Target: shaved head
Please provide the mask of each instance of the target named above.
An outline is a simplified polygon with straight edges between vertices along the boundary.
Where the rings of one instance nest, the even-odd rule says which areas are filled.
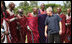
[[[41,6],[45,6],[44,2],[43,4],[42,2]]]
[[[9,7],[13,5],[15,6],[16,5],[12,2],[10,2],[9,5]]]
[[[37,13],[38,8],[36,7],[34,7],[33,10],[34,13]]]
[[[61,10],[61,8],[57,8],[57,13],[60,14]]]
[[[9,8],[11,8],[13,10],[15,8],[15,4],[12,2],[9,3]]]
[[[41,9],[44,9],[45,8],[45,4],[43,2],[41,5]]]
[[[69,7],[67,10],[71,10]]]
[[[67,10],[68,15],[69,13],[70,15],[71,10],[69,7]]]

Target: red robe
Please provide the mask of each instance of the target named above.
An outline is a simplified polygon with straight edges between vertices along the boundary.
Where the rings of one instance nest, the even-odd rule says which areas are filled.
[[[1,25],[3,23],[3,19],[5,19],[5,15],[4,11],[2,14],[4,17],[2,18],[1,19]]]
[[[2,19],[1,17],[1,26],[3,23],[3,19],[4,19],[6,23],[6,27],[7,27],[5,31],[8,31],[9,32],[8,26],[9,27],[8,23],[6,22],[7,20],[7,18],[5,18],[5,12],[2,13],[3,17]],[[11,40],[9,35],[11,34],[7,35],[6,34],[7,39],[7,43],[11,43]],[[6,12],[8,16],[8,12],[6,10]],[[3,37],[1,34],[1,39]],[[5,39],[6,39],[6,38],[5,37]]]
[[[66,32],[65,39],[65,43],[71,43],[71,24],[70,24],[66,26]],[[70,18],[66,20],[66,23],[71,23],[71,16]]]
[[[17,22],[19,22],[21,27],[20,31],[17,31],[22,33],[19,35],[20,41],[21,43],[25,43],[27,30],[27,24],[26,26],[27,20],[27,19],[24,15],[22,18],[17,20]],[[21,39],[21,37],[22,37],[22,38]]]
[[[17,28],[16,21],[13,21],[8,23],[9,24],[9,28],[11,33],[11,39],[12,43],[16,43],[19,42],[19,39],[17,35],[18,35],[17,29],[16,26]],[[10,16],[10,15],[7,11],[7,19],[11,19],[14,18],[14,15]]]
[[[38,25],[38,17],[35,17],[31,14],[30,13],[28,18],[27,16],[27,24],[31,30],[32,30],[33,34],[34,43],[39,43],[39,38]],[[28,43],[32,43],[32,36],[30,31],[28,31],[27,35]]]
[[[62,21],[62,33],[61,38],[61,42],[63,42],[65,37],[63,36],[65,36],[66,28],[65,24],[66,20],[66,16],[63,14],[58,15],[62,18],[61,23]]]

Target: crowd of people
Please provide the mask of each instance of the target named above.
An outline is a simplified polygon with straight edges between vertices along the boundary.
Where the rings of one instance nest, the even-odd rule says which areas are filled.
[[[43,2],[40,7],[42,8],[40,9],[39,9],[36,7],[33,8],[33,12],[27,14],[27,15],[26,17],[24,13],[23,15],[24,10],[22,9],[18,9],[18,14],[15,15],[14,10],[15,6],[16,5],[12,2],[9,3],[9,8],[7,9],[5,5],[5,2],[3,1],[1,1],[1,43],[25,43],[26,37],[27,34],[27,43],[71,43],[71,10],[69,7],[67,10],[67,15],[66,15],[63,13],[62,12],[61,8],[58,7],[57,9],[57,13],[55,14],[53,14],[53,8],[52,7],[48,7],[45,11],[45,6]]]

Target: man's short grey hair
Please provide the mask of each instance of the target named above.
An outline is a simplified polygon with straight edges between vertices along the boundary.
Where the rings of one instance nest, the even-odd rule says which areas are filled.
[[[47,11],[51,11],[52,13],[52,10],[53,12],[52,7],[49,7],[45,10]]]

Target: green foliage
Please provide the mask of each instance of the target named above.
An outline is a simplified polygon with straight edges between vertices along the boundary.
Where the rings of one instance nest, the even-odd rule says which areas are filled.
[[[69,8],[71,8],[71,1],[63,1],[64,7]]]
[[[39,8],[41,7],[36,4],[39,2],[35,1],[30,1],[30,7],[29,4],[27,1],[23,1],[25,2],[21,2],[17,8],[15,8],[15,14],[17,14],[17,11],[19,8],[24,10],[24,15],[25,13],[26,17],[28,12],[32,12],[33,7],[35,7]],[[70,4],[69,7],[65,7],[65,6],[66,5],[62,6],[59,4],[45,4],[45,9],[49,7],[50,5],[53,9],[53,12],[57,13],[55,12],[57,12],[57,8],[60,7],[61,7],[62,12],[65,14],[66,14],[66,10],[67,8],[71,8],[70,5],[71,7],[71,2],[66,2]],[[33,6],[34,3],[35,6]],[[66,3],[65,2],[65,4],[66,4]]]
[[[53,13],[55,11],[56,12],[54,8],[61,7],[61,5],[57,4],[46,4],[45,7],[45,9],[49,7],[52,7],[53,9]]]
[[[67,12],[67,8],[71,8],[71,1],[63,1],[64,6],[62,8],[64,14],[68,13]]]
[[[23,1],[25,2],[22,2],[18,5],[21,6],[26,6],[24,7],[29,6],[29,3],[27,1]]]
[[[29,3],[26,1],[24,1],[24,6],[29,6]]]
[[[18,8],[15,8],[14,11],[15,14],[17,14],[17,12]]]
[[[20,2],[19,6],[24,6],[24,2]]]
[[[30,6],[38,6],[38,1],[30,1]]]

